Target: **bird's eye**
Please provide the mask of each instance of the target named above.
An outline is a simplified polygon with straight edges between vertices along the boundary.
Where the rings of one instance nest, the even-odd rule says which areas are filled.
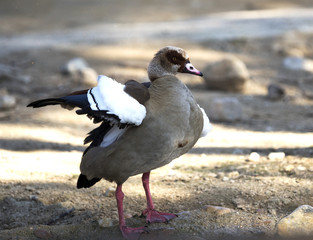
[[[178,58],[174,57],[172,58],[173,62],[176,62],[178,60],[176,59]]]

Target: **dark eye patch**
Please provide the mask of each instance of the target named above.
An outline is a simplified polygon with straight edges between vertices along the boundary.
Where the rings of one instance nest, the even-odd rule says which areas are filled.
[[[185,64],[186,60],[183,56],[176,51],[168,51],[166,55],[167,58],[169,62],[173,63],[174,64],[181,65]]]

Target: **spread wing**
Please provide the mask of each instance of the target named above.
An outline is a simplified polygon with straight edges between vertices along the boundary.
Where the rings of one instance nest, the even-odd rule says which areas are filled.
[[[109,77],[103,76],[98,76],[98,85],[91,89],[74,92],[66,96],[58,98],[52,98],[40,100],[30,103],[28,107],[38,108],[50,105],[60,105],[65,108],[70,110],[76,107],[80,109],[75,112],[80,115],[85,114],[96,123],[101,122],[100,126],[90,132],[84,141],[84,144],[91,143],[85,152],[91,147],[100,146],[105,147],[111,144],[123,134],[129,126],[139,126],[145,117],[146,111],[144,104],[150,97],[148,89],[151,83],[145,83],[141,84],[133,80],[126,81],[125,85],[117,82]]]

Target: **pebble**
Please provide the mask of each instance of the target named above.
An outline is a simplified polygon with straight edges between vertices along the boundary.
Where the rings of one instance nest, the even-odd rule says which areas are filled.
[[[34,234],[37,238],[47,240],[52,238],[52,234],[49,232],[45,230],[41,229],[35,229],[33,232]]]
[[[268,158],[271,160],[283,160],[285,157],[285,153],[283,152],[271,152],[270,154],[269,152]]]
[[[216,214],[218,216],[220,216],[233,212],[233,210],[229,208],[220,207],[220,206],[219,206],[208,205],[204,206],[204,208],[206,212]]]
[[[213,89],[218,90],[236,92],[242,92],[244,89],[246,83],[249,79],[249,73],[246,66],[242,61],[235,57],[226,58],[216,62],[212,64],[207,65],[203,71],[205,83],[209,89]]]
[[[299,171],[305,171],[308,169],[305,167],[300,165],[299,167],[298,165],[296,169]]]
[[[246,207],[245,208],[246,204],[244,200],[245,199],[240,198],[236,198],[232,200],[232,202],[235,206],[235,207],[239,209],[243,209],[243,211]]]
[[[109,218],[102,218],[104,219],[99,219],[98,222],[99,227],[104,228],[113,226],[113,220]]]
[[[104,194],[105,197],[113,197],[115,194],[116,189],[114,187],[111,187],[107,188]]]
[[[15,108],[15,107],[17,103],[16,99],[13,95],[9,95],[9,94],[6,88],[2,88],[1,90],[0,88],[0,110],[9,110]]]
[[[240,175],[238,171],[234,171],[230,172],[226,175],[230,178],[234,178],[232,179],[237,178],[240,176]]]
[[[281,237],[290,238],[305,237],[312,236],[313,238],[313,207],[308,205],[302,205],[296,209],[289,215],[281,219],[277,224],[277,234]]]
[[[97,81],[98,75],[96,71],[94,69],[90,68],[84,68],[84,69],[80,71],[81,78],[80,80],[82,84],[89,86],[93,86],[97,85]]]
[[[294,171],[295,167],[294,165],[286,165],[288,166],[284,166],[284,168],[283,168],[285,172],[290,172]]]
[[[312,72],[313,72],[313,60],[305,58],[294,56],[289,56],[283,59],[283,65],[286,69],[294,71]]]
[[[216,175],[218,174],[214,173],[211,172],[207,174],[206,177],[211,178],[215,178],[218,176]]]
[[[89,67],[87,62],[82,58],[74,58],[65,63],[61,68],[61,73],[64,75],[70,75],[76,82],[89,86],[95,86],[97,83],[97,79],[98,75],[96,71],[92,68]]]
[[[241,120],[243,116],[243,112],[241,103],[235,98],[231,97],[225,97],[223,98],[214,98],[209,104],[208,110],[208,114],[212,119],[220,121],[232,122],[236,121]]]
[[[260,155],[256,152],[251,152],[248,158],[249,161],[256,162],[260,160]]]
[[[88,63],[82,58],[75,58],[71,59],[66,63],[62,66],[61,67],[61,73],[65,75],[70,75],[75,74],[83,70],[84,69],[89,67]]]
[[[280,100],[285,97],[285,89],[282,87],[276,84],[272,84],[268,85],[268,87],[267,98],[273,101],[278,100]]]

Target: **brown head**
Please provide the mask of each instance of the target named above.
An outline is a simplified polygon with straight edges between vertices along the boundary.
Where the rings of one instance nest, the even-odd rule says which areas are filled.
[[[148,75],[150,80],[153,81],[158,78],[168,75],[175,75],[180,72],[181,73],[187,73],[202,76],[204,75],[194,67],[190,62],[189,58],[187,54],[183,49],[176,47],[171,46],[167,46],[159,50],[155,55],[148,67]]]

